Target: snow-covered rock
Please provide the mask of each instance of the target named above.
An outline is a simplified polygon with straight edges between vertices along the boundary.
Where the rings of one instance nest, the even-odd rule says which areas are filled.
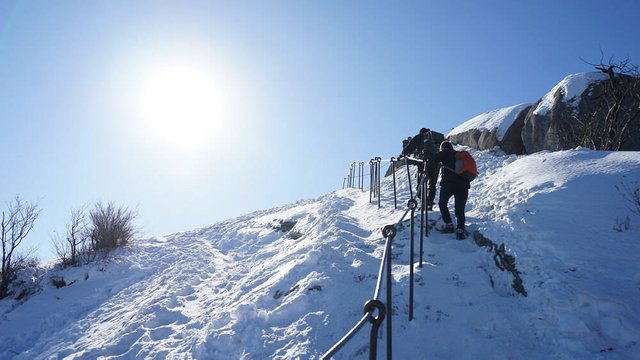
[[[522,139],[527,153],[532,153],[543,150],[555,151],[574,147],[578,144],[569,143],[569,134],[575,125],[575,119],[585,114],[579,114],[578,110],[582,102],[592,101],[588,95],[595,85],[608,79],[607,75],[601,72],[591,72],[570,75],[566,77],[555,86],[536,103],[525,119],[522,134]]]
[[[534,104],[521,104],[488,112],[475,117],[454,128],[448,135],[452,142],[478,149],[490,149],[497,146],[509,154],[530,154],[544,150],[558,151],[568,149],[585,144],[575,135],[583,132],[580,128],[601,126],[609,108],[611,99],[607,100],[611,93],[606,90],[610,86],[608,74],[600,72],[590,72],[568,75]],[[640,150],[640,120],[636,119],[627,127],[623,126],[624,116],[618,119],[620,124],[618,129],[593,128],[597,137],[602,137],[596,132],[614,131],[611,136],[615,138],[621,136],[625,139],[621,150]],[[621,111],[631,117],[637,110],[638,79],[623,75],[616,75],[616,86],[630,89],[625,105],[630,109]],[[626,133],[620,136],[623,127]]]
[[[455,143],[464,145],[483,150],[492,149],[498,146],[508,154],[523,154],[523,146],[521,136],[521,131],[524,121],[526,115],[532,104],[520,104],[505,108],[494,110],[477,116],[467,121],[455,128],[448,134],[448,138]]]

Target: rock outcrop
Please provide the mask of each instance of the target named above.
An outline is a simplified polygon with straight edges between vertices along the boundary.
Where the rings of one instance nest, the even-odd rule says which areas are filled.
[[[452,130],[448,136],[450,141],[482,150],[491,149],[498,147],[510,154],[523,154],[523,145],[521,137],[521,132],[525,118],[532,104],[521,104],[488,112],[475,117]]]
[[[599,149],[608,148],[615,150],[640,150],[640,91],[640,79],[624,75],[618,75],[612,80],[609,74],[597,72],[575,74],[568,76],[534,104],[521,104],[485,113],[471,119],[451,131],[447,136],[453,142],[482,150],[498,147],[509,154],[529,154],[543,150],[557,151],[582,146]],[[612,85],[617,94],[624,94],[620,115],[612,125],[606,122],[613,99]]]
[[[577,146],[570,142],[566,133],[572,131],[575,121],[582,116],[578,110],[582,101],[589,101],[589,95],[595,85],[608,79],[607,75],[603,73],[583,73],[567,76],[536,103],[525,119],[521,135],[526,153],[533,153],[543,150],[557,151]]]

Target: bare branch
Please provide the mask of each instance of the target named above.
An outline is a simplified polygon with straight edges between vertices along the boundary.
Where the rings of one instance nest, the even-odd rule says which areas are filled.
[[[640,119],[637,115],[640,111],[640,77],[638,77],[638,66],[633,64],[628,57],[616,63],[612,56],[606,63],[602,51],[599,63],[592,63],[582,60],[602,72],[608,74],[609,80],[598,84],[595,93],[589,104],[589,108],[585,107],[579,115],[580,119],[574,123],[573,130],[567,136],[570,143],[587,147],[598,150],[622,150],[633,139],[637,137],[640,130]]]
[[[0,299],[8,296],[9,285],[15,275],[16,270],[20,265],[22,257],[14,255],[16,250],[27,236],[33,228],[35,221],[40,214],[40,210],[37,203],[24,202],[18,195],[14,200],[7,205],[7,213],[2,212],[2,221],[0,225],[0,241],[2,244],[2,259],[0,279]]]

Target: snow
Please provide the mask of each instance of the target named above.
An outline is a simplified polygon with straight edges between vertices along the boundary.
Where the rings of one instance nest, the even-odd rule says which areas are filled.
[[[515,121],[517,117],[526,107],[532,104],[525,103],[495,110],[481,114],[463,123],[452,130],[448,135],[449,136],[476,129],[481,131],[486,130],[493,131],[495,130],[498,142],[502,140],[508,129]]]
[[[381,208],[369,201],[369,192],[356,189],[338,190],[320,197],[231,219],[205,228],[140,241],[114,252],[112,257],[82,267],[62,269],[49,267],[41,278],[41,291],[26,300],[0,300],[0,359],[317,359],[361,319],[364,303],[372,298],[384,245],[380,228],[400,221],[409,194],[405,170],[397,171],[399,207],[394,209],[392,177],[383,179]],[[467,207],[468,230],[477,230],[514,256],[528,296],[519,295],[512,286],[513,276],[497,268],[491,252],[476,245],[471,238],[459,242],[451,235],[432,231],[424,241],[424,266],[419,267],[416,253],[414,319],[408,322],[409,264],[409,229],[406,223],[399,230],[393,244],[393,358],[480,359],[637,359],[640,352],[640,262],[636,261],[640,248],[640,216],[629,211],[615,186],[622,182],[640,180],[640,152],[603,152],[579,149],[557,152],[542,152],[526,156],[505,155],[496,151],[472,151],[481,175],[473,182]],[[335,359],[364,359],[368,357],[369,323],[336,354]],[[274,229],[281,219],[298,222],[289,233]],[[385,355],[386,331],[384,323],[378,341],[378,357]],[[56,289],[48,279],[60,275],[71,285]],[[439,217],[438,211],[428,214],[432,221]]]
[[[542,116],[546,115],[551,110],[557,96],[561,96],[565,101],[571,105],[576,106],[582,93],[587,89],[590,84],[607,79],[608,75],[601,72],[587,72],[585,73],[572,74],[566,77],[553,88],[547,94],[543,96],[540,102],[534,110],[534,114]]]

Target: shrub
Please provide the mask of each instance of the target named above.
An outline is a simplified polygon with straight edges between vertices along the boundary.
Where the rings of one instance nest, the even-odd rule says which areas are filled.
[[[97,203],[94,208],[89,214],[90,221],[89,230],[89,234],[92,250],[96,251],[103,250],[109,250],[118,247],[124,246],[130,243],[136,234],[136,230],[133,223],[138,213],[125,207],[116,207],[113,203],[109,202],[108,204]]]

